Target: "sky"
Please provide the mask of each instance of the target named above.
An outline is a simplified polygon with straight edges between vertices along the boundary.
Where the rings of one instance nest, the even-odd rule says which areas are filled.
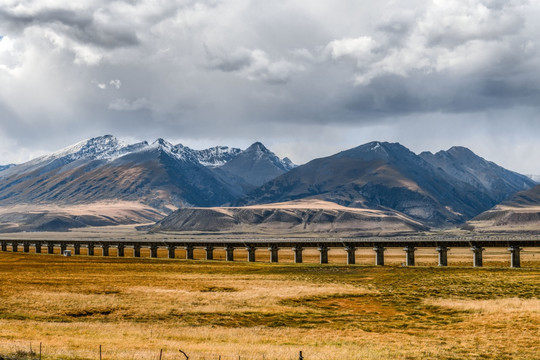
[[[246,147],[258,140],[282,157],[287,156],[299,164],[374,140],[398,142],[416,152],[445,150],[454,145],[467,146],[476,153],[507,168],[526,174],[540,174],[540,1],[502,0],[371,1],[356,0],[264,1],[234,0],[71,1],[63,0],[0,0],[0,164],[23,162],[90,137],[112,134],[126,141],[153,140],[160,137],[198,149],[219,145]]]

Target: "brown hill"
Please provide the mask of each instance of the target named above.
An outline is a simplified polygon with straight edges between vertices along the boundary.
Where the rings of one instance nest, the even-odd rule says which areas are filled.
[[[422,224],[398,212],[366,209],[349,208],[330,202],[318,200],[302,200],[280,203],[239,207],[187,208],[179,209],[162,220],[152,227],[151,231],[229,232],[237,233],[282,234],[334,233],[357,235],[392,234],[404,233],[427,230]]]
[[[66,231],[70,229],[91,226],[105,226],[125,224],[137,224],[154,222],[163,218],[165,214],[143,204],[135,202],[119,201],[110,202],[106,201],[96,203],[69,205],[35,204],[24,204],[0,207],[0,233],[47,231]]]
[[[477,231],[488,231],[492,232],[509,231],[540,231],[540,185],[529,190],[517,193],[509,200],[477,216],[467,223],[469,227]]]

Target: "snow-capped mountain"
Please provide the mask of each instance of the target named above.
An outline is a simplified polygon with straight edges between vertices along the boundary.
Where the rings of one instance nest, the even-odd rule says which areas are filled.
[[[218,146],[202,150],[192,150],[194,154],[202,165],[209,167],[218,167],[224,165],[235,157],[243,151],[238,148],[232,148],[225,146]]]
[[[233,201],[246,193],[242,190],[244,171],[238,167],[239,176],[219,176],[215,170],[222,167],[240,155],[244,159],[251,154],[251,150],[243,150],[223,146],[202,150],[194,150],[180,144],[174,145],[161,138],[149,143],[145,141],[133,144],[127,144],[110,135],[106,135],[82,141],[55,152],[5,170],[0,172],[0,205],[24,203],[49,202],[67,204],[109,200],[139,201],[162,211],[166,211],[183,206],[215,206]],[[266,165],[272,169],[268,173],[273,174],[274,164],[282,161],[266,148],[266,153],[273,161]],[[255,177],[267,172],[263,166],[245,170]],[[251,155],[260,161],[261,157],[255,153]],[[280,170],[276,175],[280,174],[285,170]]]

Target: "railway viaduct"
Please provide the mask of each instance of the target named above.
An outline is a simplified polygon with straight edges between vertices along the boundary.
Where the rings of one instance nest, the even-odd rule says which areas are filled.
[[[400,248],[404,250],[405,266],[415,266],[415,249],[420,248],[435,248],[438,253],[438,266],[448,266],[448,252],[450,248],[467,247],[472,251],[473,267],[481,267],[483,263],[482,253],[486,247],[505,248],[509,250],[510,266],[515,268],[520,267],[520,252],[523,247],[540,247],[540,236],[487,236],[457,237],[411,236],[407,237],[334,238],[319,238],[225,239],[198,239],[134,240],[101,240],[93,239],[59,240],[44,239],[44,240],[26,239],[0,240],[0,251],[29,252],[32,247],[36,253],[43,253],[54,254],[57,247],[63,254],[68,248],[73,249],[74,255],[81,255],[81,248],[86,248],[88,256],[93,256],[96,248],[102,248],[102,256],[109,256],[109,248],[116,248],[118,257],[125,257],[125,248],[131,248],[134,257],[141,257],[141,248],[149,248],[151,257],[157,257],[159,248],[167,248],[169,258],[175,258],[175,252],[178,247],[184,249],[188,260],[194,259],[194,248],[201,248],[205,250],[207,260],[214,260],[214,249],[219,248],[225,249],[227,261],[235,261],[234,254],[235,249],[247,249],[247,261],[251,262],[255,261],[255,251],[268,250],[269,262],[275,263],[279,262],[279,250],[283,248],[289,248],[293,250],[295,263],[303,263],[303,250],[307,248],[317,248],[320,253],[320,264],[328,263],[328,250],[339,248],[347,251],[347,264],[355,264],[355,251],[360,248],[371,248],[374,252],[375,265],[384,265],[384,253],[387,248]]]

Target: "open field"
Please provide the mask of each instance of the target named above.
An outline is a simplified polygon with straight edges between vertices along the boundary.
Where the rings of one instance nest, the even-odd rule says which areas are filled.
[[[508,255],[493,254],[483,269],[459,267],[438,268],[430,267],[403,268],[396,266],[379,267],[306,264],[301,265],[234,262],[88,257],[65,257],[50,255],[0,253],[0,353],[5,354],[36,347],[42,341],[46,359],[98,359],[99,344],[103,346],[103,359],[158,359],[160,349],[164,350],[163,359],[183,359],[177,349],[185,350],[192,359],[246,359],[295,359],[301,349],[306,359],[536,359],[540,357],[540,262],[535,258],[523,259],[524,269],[499,268]]]

